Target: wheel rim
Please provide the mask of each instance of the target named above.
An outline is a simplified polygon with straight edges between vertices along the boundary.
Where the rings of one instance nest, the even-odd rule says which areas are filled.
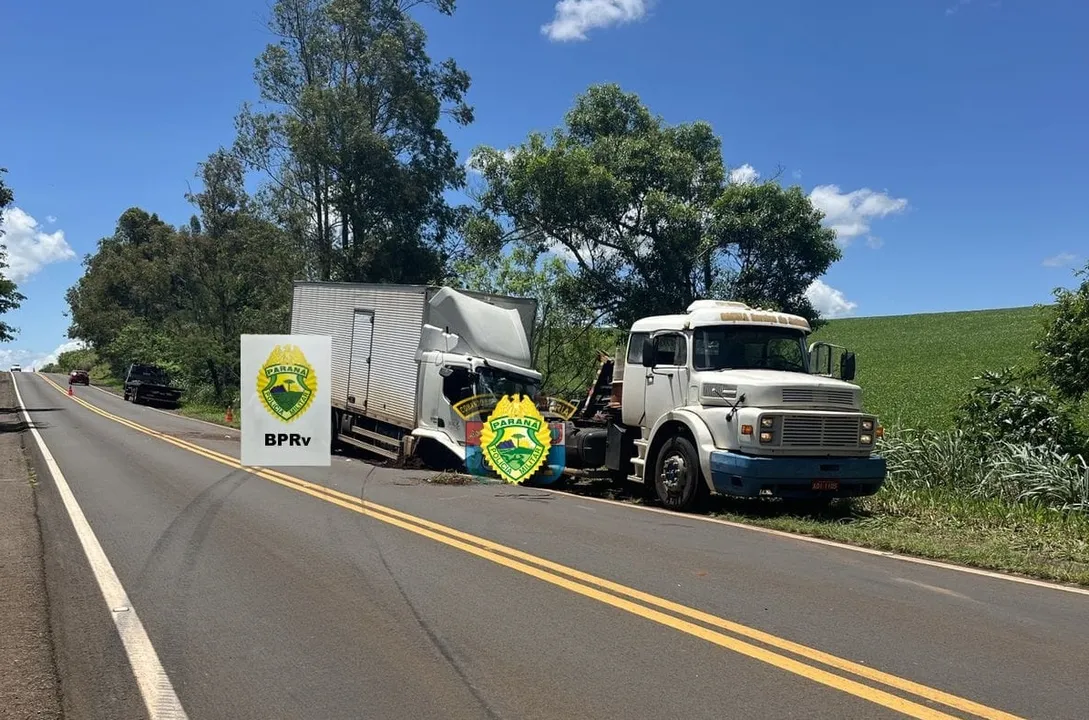
[[[665,458],[662,465],[661,482],[666,494],[671,497],[676,497],[682,495],[689,484],[690,476],[690,469],[686,459],[680,452],[670,452]]]

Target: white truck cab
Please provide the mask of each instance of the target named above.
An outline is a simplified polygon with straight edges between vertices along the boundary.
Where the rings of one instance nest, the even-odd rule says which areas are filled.
[[[632,327],[623,363],[620,423],[637,434],[628,479],[642,484],[668,508],[689,509],[709,492],[741,497],[769,497],[824,502],[836,497],[856,497],[876,493],[886,478],[886,460],[874,454],[874,444],[882,432],[876,417],[862,411],[860,387],[847,381],[854,378],[854,355],[844,352],[840,365],[841,379],[832,378],[830,344],[806,345],[811,325],[801,316],[752,308],[737,302],[697,300],[682,314],[641,318]]]

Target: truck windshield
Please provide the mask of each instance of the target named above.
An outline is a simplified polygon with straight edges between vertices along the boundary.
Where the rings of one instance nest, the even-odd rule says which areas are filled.
[[[535,398],[541,393],[540,383],[530,378],[487,367],[481,367],[476,376],[475,395],[493,395],[499,397],[506,395],[520,394]]]
[[[697,370],[742,369],[768,369],[808,373],[808,354],[806,349],[804,333],[786,328],[731,326],[714,326],[695,329],[692,366]]]

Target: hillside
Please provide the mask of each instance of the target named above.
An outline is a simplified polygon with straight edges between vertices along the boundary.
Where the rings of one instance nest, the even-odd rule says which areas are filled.
[[[861,385],[866,409],[876,412],[886,426],[944,428],[951,426],[953,410],[972,383],[972,377],[986,370],[997,370],[1005,366],[1026,364],[1032,360],[1031,344],[1039,332],[1044,309],[1036,307],[834,320],[813,335],[813,339],[842,345],[857,353],[857,382]]]

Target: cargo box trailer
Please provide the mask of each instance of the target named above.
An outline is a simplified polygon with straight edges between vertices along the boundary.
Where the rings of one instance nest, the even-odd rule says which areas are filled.
[[[334,442],[340,441],[393,460],[437,454],[465,463],[465,423],[451,407],[459,401],[482,393],[521,393],[536,397],[540,391],[541,375],[532,369],[532,341],[537,309],[536,300],[430,286],[320,282],[298,282],[294,285],[290,333],[332,336],[331,418]]]

